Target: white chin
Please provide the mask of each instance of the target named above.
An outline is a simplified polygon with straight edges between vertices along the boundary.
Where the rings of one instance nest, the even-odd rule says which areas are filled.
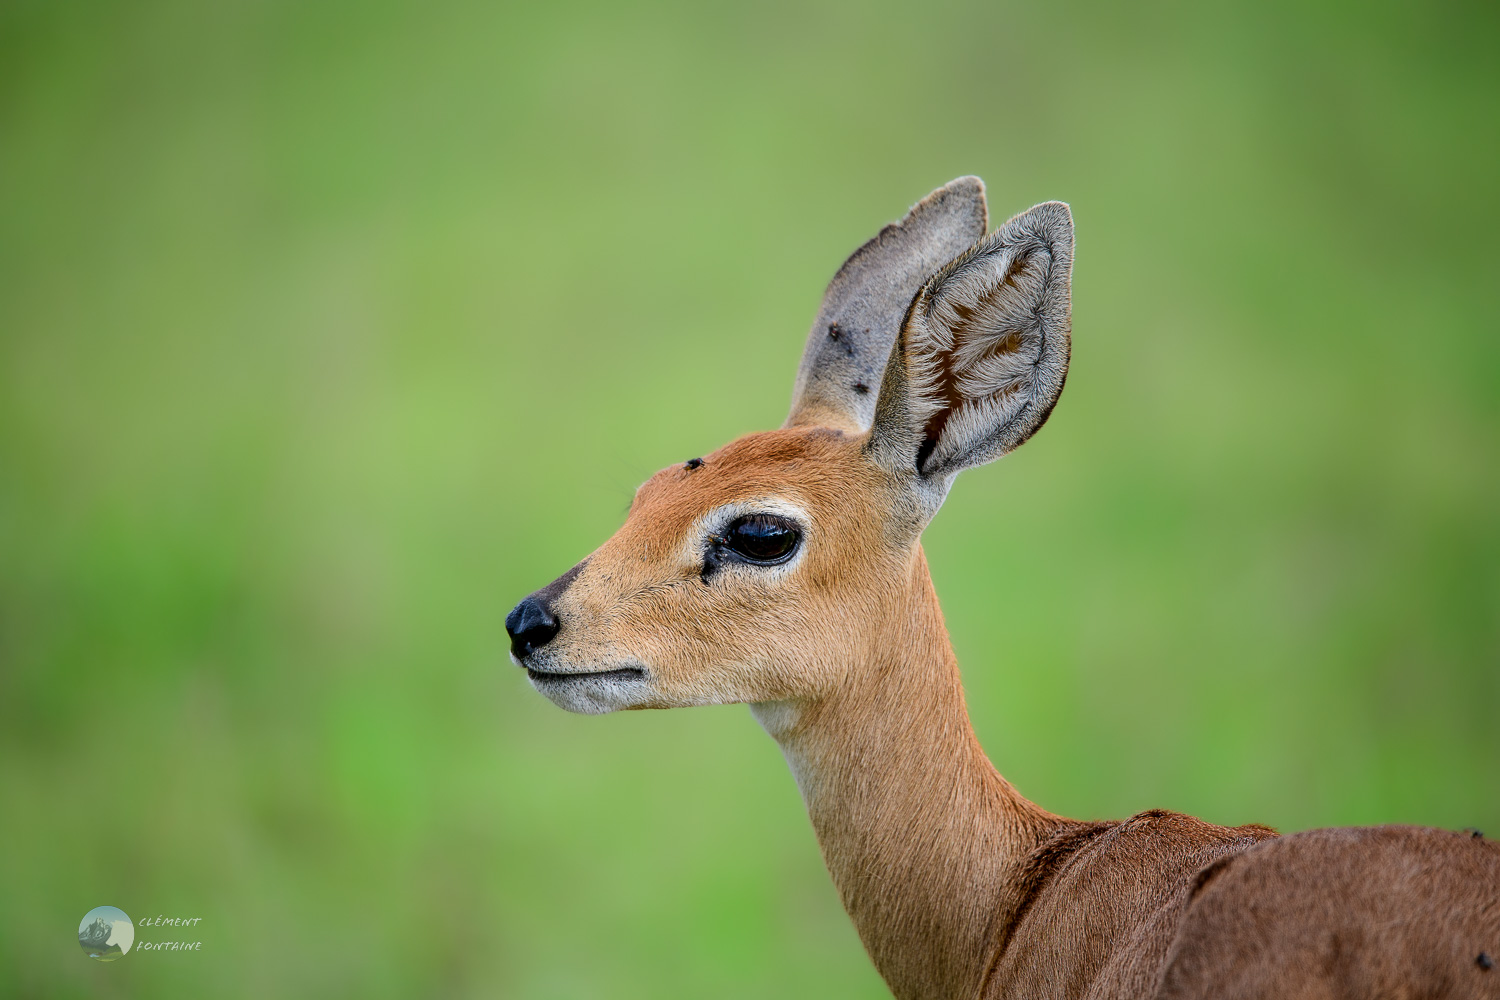
[[[579,714],[598,715],[630,707],[642,701],[646,686],[644,680],[584,675],[565,677],[529,672],[529,680],[534,689],[562,709]]]

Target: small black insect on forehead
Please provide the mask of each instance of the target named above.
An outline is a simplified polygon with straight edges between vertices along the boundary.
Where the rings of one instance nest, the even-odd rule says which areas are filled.
[[[703,462],[702,458],[694,458],[687,460],[684,464],[684,469],[688,471],[692,471],[702,466]]]

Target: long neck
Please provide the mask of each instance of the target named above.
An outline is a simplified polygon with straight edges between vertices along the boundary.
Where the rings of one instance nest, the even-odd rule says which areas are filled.
[[[1024,798],[997,773],[980,748],[969,721],[957,666],[921,549],[913,557],[910,583],[867,653],[870,663],[850,665],[848,684],[814,703],[755,706],[757,717],[781,746],[798,782],[832,878],[871,958],[897,998],[973,996],[991,946],[1009,926],[1019,900],[1015,886],[1019,863],[1059,819]]]

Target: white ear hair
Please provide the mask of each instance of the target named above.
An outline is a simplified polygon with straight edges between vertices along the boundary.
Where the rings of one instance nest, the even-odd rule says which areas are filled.
[[[935,273],[913,300],[887,367],[870,444],[872,456],[893,470],[910,470],[944,493],[952,476],[962,469],[991,461],[1020,445],[1045,422],[1063,389],[1070,353],[1070,289],[1074,229],[1066,204],[1050,201],[1017,216]]]

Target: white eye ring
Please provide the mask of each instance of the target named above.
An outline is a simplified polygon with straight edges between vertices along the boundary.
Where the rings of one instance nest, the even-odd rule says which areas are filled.
[[[730,523],[723,535],[710,535],[710,543],[718,552],[730,558],[736,558],[754,566],[774,566],[789,561],[795,554],[803,539],[800,524],[776,514],[758,513],[741,517]]]
[[[807,546],[811,519],[801,507],[777,497],[766,497],[731,503],[715,509],[699,519],[688,536],[691,550],[685,554],[688,561],[702,567],[701,573],[705,580],[720,568],[736,565],[744,566],[760,575],[786,573],[799,562]],[[731,530],[739,523],[756,517],[772,519],[783,523],[796,534],[796,541],[784,556],[768,560],[761,560],[736,551],[730,543]]]

